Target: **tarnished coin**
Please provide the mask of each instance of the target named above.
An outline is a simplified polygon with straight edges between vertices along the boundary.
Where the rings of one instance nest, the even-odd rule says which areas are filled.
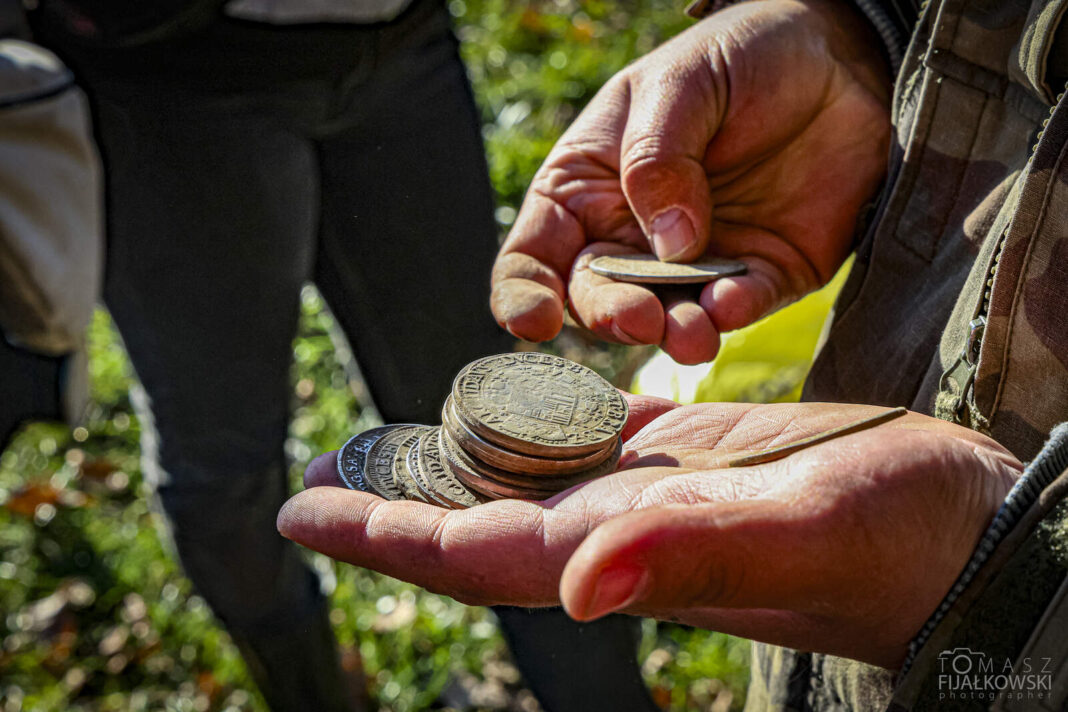
[[[544,500],[556,494],[559,490],[524,487],[501,482],[481,475],[470,466],[470,460],[462,455],[457,447],[451,443],[444,429],[439,434],[441,452],[445,463],[456,477],[469,488],[494,499],[513,499]]]
[[[709,282],[724,277],[746,274],[747,264],[736,260],[712,258],[692,263],[672,263],[660,261],[655,255],[647,254],[601,255],[590,262],[589,268],[595,273],[618,281],[651,284],[693,284]]]
[[[423,437],[419,442],[420,466],[427,479],[436,499],[445,502],[447,506],[456,509],[470,508],[487,500],[486,497],[478,495],[458,480],[443,460],[438,433],[439,428]]]
[[[396,426],[381,426],[365,431],[354,436],[338,451],[337,462],[337,471],[344,484],[351,489],[384,496],[368,482],[365,470],[366,455],[372,446],[381,438],[393,430]]]
[[[573,458],[603,450],[622,431],[628,412],[626,403],[619,392],[591,369],[561,357],[541,353],[525,352],[501,354],[480,359],[463,368],[453,383],[452,395],[456,414],[471,430],[495,444],[524,454],[545,457]]]
[[[397,448],[392,465],[392,476],[394,484],[403,492],[406,499],[424,502],[428,502],[426,497],[419,488],[408,465],[408,457],[421,436],[436,429],[430,426],[415,426],[407,437],[401,442]]]
[[[448,432],[443,427],[440,437],[440,447],[445,456],[445,461],[459,480],[472,489],[496,499],[511,498],[538,500],[545,499],[569,488],[610,472],[611,468],[601,466],[585,472],[561,477],[541,476],[526,476],[497,469],[477,460],[460,448],[451,439]]]
[[[422,495],[428,503],[448,508],[453,508],[450,504],[435,493],[421,463],[421,449],[422,441],[429,437],[437,437],[437,428],[431,428],[428,432],[421,434],[417,441],[410,449],[407,456],[407,468]]]
[[[536,490],[544,492],[558,492],[576,485],[614,472],[622,451],[622,444],[619,439],[610,449],[610,457],[594,467],[575,473],[555,475],[532,475],[495,467],[481,460],[461,447],[451,436],[451,431],[442,427],[442,447],[445,454],[463,465],[464,470],[473,472],[482,479],[489,479],[515,488]],[[455,472],[461,481],[468,483],[464,473]]]
[[[581,457],[564,459],[539,457],[515,452],[489,442],[467,427],[456,414],[451,394],[446,400],[442,410],[442,425],[453,441],[464,451],[492,466],[518,473],[537,475],[563,475],[579,472],[598,465],[609,459],[615,449],[612,443],[603,449]]]
[[[394,482],[393,468],[398,450],[405,441],[416,431],[424,427],[410,424],[385,426],[391,429],[372,444],[367,453],[365,463],[365,476],[375,490],[383,497],[390,500],[406,500],[405,492]]]

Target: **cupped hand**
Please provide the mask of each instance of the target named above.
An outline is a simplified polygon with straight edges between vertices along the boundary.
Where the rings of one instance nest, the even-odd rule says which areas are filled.
[[[494,268],[492,307],[499,323],[515,335],[535,342],[551,338],[560,330],[567,302],[576,320],[602,338],[629,344],[659,344],[680,363],[710,361],[718,350],[719,333],[744,326],[827,282],[848,253],[859,212],[875,191],[885,171],[889,131],[889,80],[878,52],[878,40],[846,2],[767,0],[739,5],[714,14],[617,74],[595,97],[553,149],[535,177]],[[747,275],[719,280],[704,288],[698,300],[666,296],[664,304],[648,289],[594,275],[587,266],[596,255],[651,251],[667,261],[692,261],[705,255],[735,258],[748,264]]]
[[[741,468],[725,467],[733,455],[792,441],[879,412],[881,408],[833,404],[707,404],[675,408],[669,402],[632,398],[634,410],[651,421],[627,443],[620,473],[569,490],[545,502],[503,500],[456,512],[416,502],[393,502],[339,487],[314,486],[290,499],[278,517],[283,535],[342,561],[371,568],[473,604],[562,605],[581,621],[618,611],[667,619],[803,649],[843,655],[892,668],[901,662],[908,642],[951,586],[1022,465],[995,442],[970,430],[913,413],[872,429],[816,445],[776,462]],[[312,463],[306,477],[308,485],[339,484],[329,453]]]

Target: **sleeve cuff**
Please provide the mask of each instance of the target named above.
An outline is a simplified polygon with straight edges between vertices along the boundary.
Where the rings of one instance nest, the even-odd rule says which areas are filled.
[[[1023,474],[1006,497],[965,568],[938,608],[911,643],[899,677],[903,679],[916,661],[917,655],[946,616],[1008,533],[1020,522],[1039,499],[1044,490],[1068,470],[1068,423],[1062,423],[1053,429],[1045,446],[1032,462],[1028,464]]]

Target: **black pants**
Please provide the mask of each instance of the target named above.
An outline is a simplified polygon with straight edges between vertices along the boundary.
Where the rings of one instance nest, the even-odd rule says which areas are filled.
[[[302,565],[297,550],[275,533],[274,518],[286,495],[284,444],[288,417],[291,353],[301,286],[315,281],[347,335],[385,421],[435,423],[454,374],[465,362],[510,347],[488,312],[488,280],[496,244],[492,201],[474,106],[445,12],[438,3],[418,2],[395,22],[376,26],[277,28],[228,20],[165,46],[110,52],[75,50],[64,53],[85,82],[94,106],[107,177],[109,242],[105,297],[143,384],[144,468],[166,515],[182,565],[241,647],[273,710],[343,709],[334,648],[315,576]],[[501,616],[528,681],[550,710],[597,709],[651,708],[638,674],[632,625],[623,618],[580,627],[556,611],[547,624],[532,627],[530,615],[507,610]]]
[[[67,358],[40,355],[11,345],[0,335],[0,453],[5,448],[10,438],[24,421],[31,419],[60,420],[66,415],[63,411],[64,374]]]

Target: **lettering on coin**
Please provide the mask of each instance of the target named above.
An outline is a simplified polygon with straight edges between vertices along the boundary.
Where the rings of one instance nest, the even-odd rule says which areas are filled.
[[[439,437],[439,429],[422,439],[419,446],[420,458],[420,465],[427,478],[433,492],[451,507],[457,509],[467,508],[475,506],[485,500],[476,495],[457,479],[443,461]]]
[[[403,494],[406,499],[426,502],[427,500],[416,482],[408,464],[408,456],[420,437],[436,429],[429,426],[413,426],[409,434],[397,447],[391,467],[391,471],[393,483]]]
[[[368,481],[365,470],[366,457],[368,452],[377,441],[393,430],[395,426],[382,426],[362,432],[353,437],[338,451],[337,462],[337,468],[340,478],[348,488],[382,496]]]
[[[451,504],[440,497],[435,493],[427,475],[423,468],[421,450],[423,441],[430,437],[437,438],[437,428],[430,428],[427,432],[423,433],[409,451],[407,457],[407,463],[408,470],[421,493],[428,502],[447,508],[453,508]]]
[[[413,432],[423,427],[409,424],[385,426],[391,429],[372,444],[367,453],[365,463],[365,476],[375,490],[383,497],[390,500],[400,500],[406,498],[402,489],[395,483],[393,475],[393,465],[399,448],[410,436]]]
[[[492,356],[478,360],[461,371],[454,383],[452,396],[458,418],[478,434],[494,443],[528,455],[568,458],[602,450],[620,433],[628,415],[626,403],[618,391],[591,369],[557,356],[530,352]]]

